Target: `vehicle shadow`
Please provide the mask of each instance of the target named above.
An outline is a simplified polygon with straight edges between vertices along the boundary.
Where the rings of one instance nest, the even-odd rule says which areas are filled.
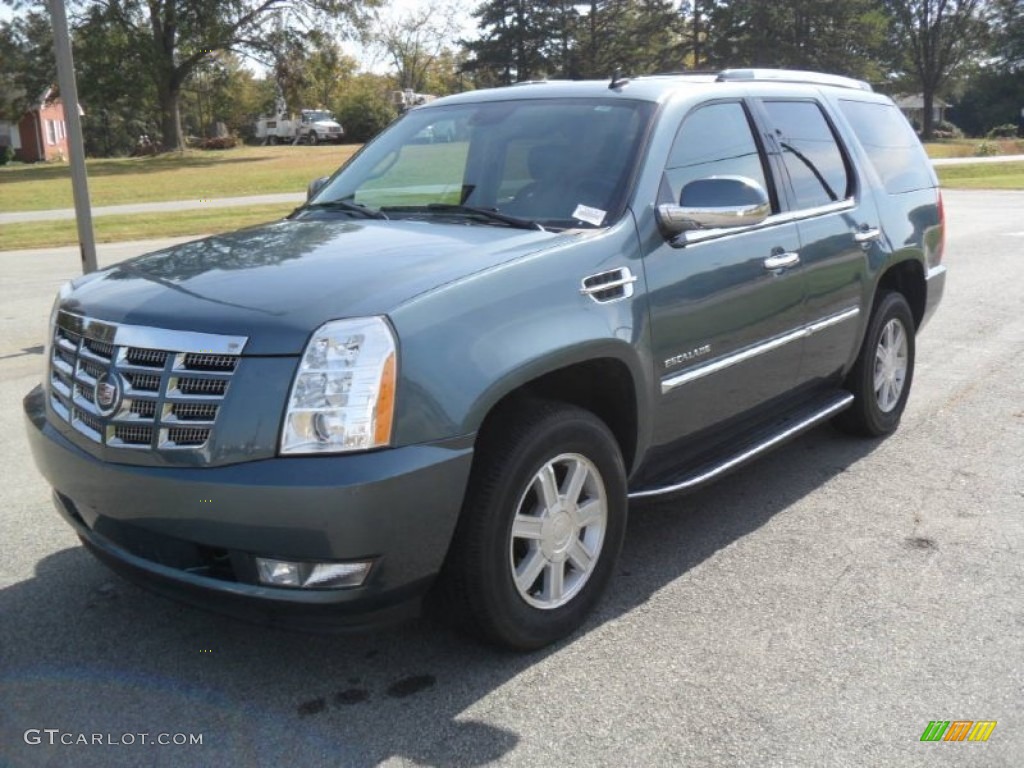
[[[0,764],[35,765],[74,758],[76,766],[138,764],[141,748],[31,745],[23,741],[26,728],[54,728],[86,734],[203,733],[203,745],[146,751],[147,765],[296,764],[374,765],[393,757],[423,765],[474,766],[498,759],[518,746],[524,734],[477,720],[502,696],[503,685],[524,675],[537,696],[555,695],[544,682],[551,663],[582,664],[580,645],[609,623],[634,611],[654,594],[730,544],[750,534],[874,450],[878,442],[847,439],[826,426],[730,476],[729,481],[672,501],[634,505],[618,571],[607,595],[582,631],[558,645],[533,654],[514,655],[479,645],[432,620],[423,619],[391,630],[361,635],[307,635],[252,626],[155,597],[117,578],[79,547],[62,550],[39,561],[34,578],[0,591]],[[530,723],[530,701],[524,701],[521,722]]]

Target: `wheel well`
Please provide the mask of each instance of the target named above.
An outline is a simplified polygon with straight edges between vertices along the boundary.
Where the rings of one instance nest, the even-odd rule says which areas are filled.
[[[924,316],[926,299],[926,289],[923,269],[920,263],[913,259],[908,259],[892,266],[882,275],[878,283],[874,300],[877,305],[879,294],[884,291],[895,291],[903,294],[910,306],[916,327],[920,326]]]
[[[634,459],[637,445],[637,407],[634,383],[628,367],[620,361],[612,358],[601,358],[569,366],[538,377],[506,395],[490,410],[481,427],[481,433],[501,414],[507,417],[526,399],[546,399],[572,404],[592,412],[608,426],[619,445],[627,471]]]

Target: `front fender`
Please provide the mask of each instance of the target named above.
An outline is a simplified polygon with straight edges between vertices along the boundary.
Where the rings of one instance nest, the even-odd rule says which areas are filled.
[[[628,215],[618,225],[598,233],[587,233],[569,242],[453,282],[403,305],[390,314],[400,342],[400,372],[394,441],[399,445],[431,441],[475,433],[496,403],[537,378],[572,365],[599,359],[619,360],[629,370],[637,397],[638,449],[646,445],[649,429],[650,399],[654,391],[645,285],[635,226]],[[581,280],[587,276],[626,265],[638,278],[632,297],[601,304],[580,292]]]

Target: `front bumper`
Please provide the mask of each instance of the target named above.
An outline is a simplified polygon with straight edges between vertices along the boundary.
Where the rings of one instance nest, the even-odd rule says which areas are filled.
[[[460,508],[473,456],[470,438],[345,456],[280,458],[210,468],[146,467],[102,462],[67,440],[46,421],[43,389],[37,387],[24,400],[29,441],[37,466],[52,487],[57,508],[95,555],[119,572],[159,592],[232,615],[300,628],[333,628],[374,626],[414,612],[444,560]],[[374,561],[362,587],[340,589],[297,589],[261,586],[256,579],[255,556],[302,561]]]

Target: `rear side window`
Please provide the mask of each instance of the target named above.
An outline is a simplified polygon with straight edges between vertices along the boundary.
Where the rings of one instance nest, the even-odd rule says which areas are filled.
[[[846,100],[839,100],[839,106],[867,154],[887,193],[896,194],[934,186],[927,159],[915,134],[903,115],[894,105]]]
[[[764,105],[772,124],[795,195],[797,208],[803,209],[816,207],[844,200],[851,194],[851,184],[844,157],[833,132],[819,105],[806,101],[765,101]]]
[[[744,108],[740,102],[722,102],[700,107],[686,117],[672,147],[666,169],[665,180],[670,189],[672,202],[678,203],[682,189],[689,182],[714,176],[732,175],[745,177],[754,180],[764,189],[768,188],[760,154]]]

